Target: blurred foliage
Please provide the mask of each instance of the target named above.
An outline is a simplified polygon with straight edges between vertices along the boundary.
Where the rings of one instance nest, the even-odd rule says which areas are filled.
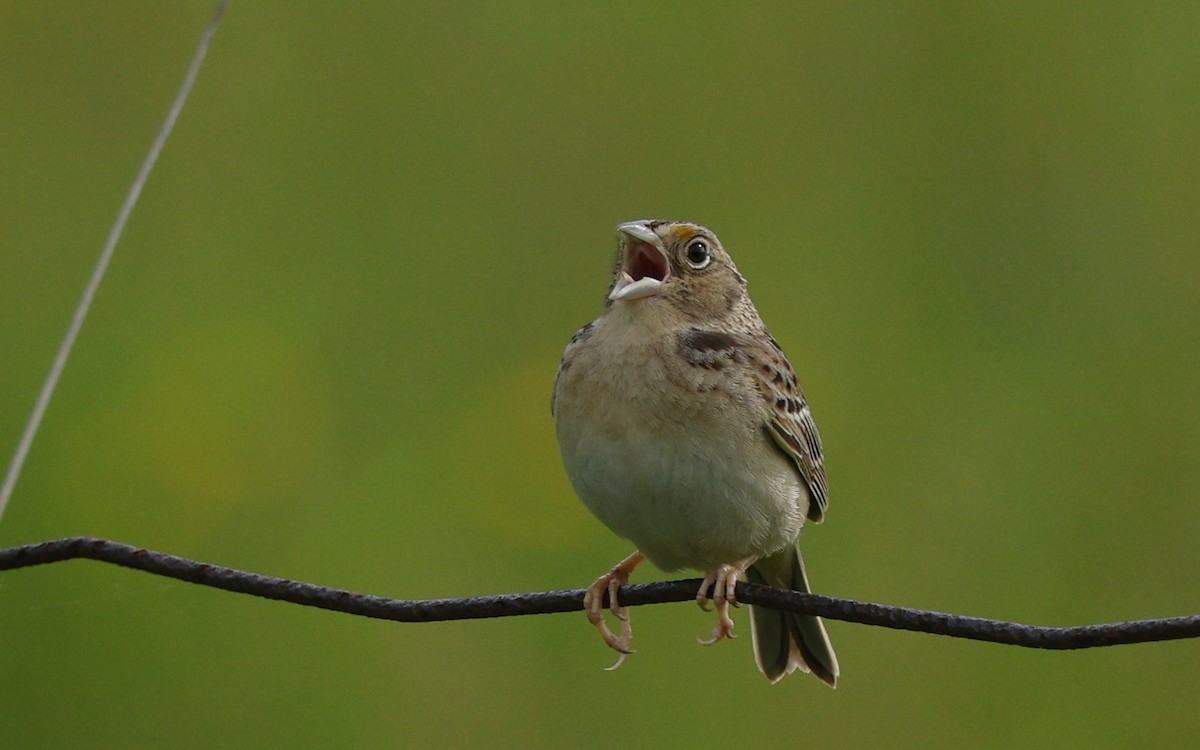
[[[271,574],[407,598],[580,587],[630,551],[576,503],[559,465],[547,403],[561,345],[599,310],[619,221],[647,217],[690,218],[716,229],[748,278],[757,304],[803,378],[827,447],[833,500],[827,524],[806,531],[806,559],[819,592],[1053,625],[1198,613],[1200,424],[1200,5],[1063,3],[579,4],[234,3],[197,87],[130,224],[0,530],[1,546],[85,533]],[[1194,746],[1200,644],[1183,642],[1058,655],[831,623],[844,677],[836,693],[801,675],[770,688],[754,668],[747,638],[706,650],[693,643],[712,626],[693,606],[649,607],[634,612],[640,652],[619,671],[581,615],[418,626],[366,621],[206,590],[89,563],[67,563],[0,577],[0,747],[597,747],[614,735],[626,746],[1067,747]],[[0,3],[0,456],[6,463],[113,216],[180,80],[212,3]]]

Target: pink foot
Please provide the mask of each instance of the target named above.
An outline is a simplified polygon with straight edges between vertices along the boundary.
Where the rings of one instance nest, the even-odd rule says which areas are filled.
[[[645,558],[642,554],[635,552],[598,579],[585,591],[584,606],[588,619],[598,630],[605,643],[620,654],[616,662],[606,670],[611,671],[621,666],[626,656],[635,652],[631,648],[632,631],[628,609],[619,605],[618,598],[618,591],[621,585],[627,583],[632,572]],[[614,634],[609,628],[603,617],[603,600],[606,592],[609,598],[609,609],[620,622],[620,635]]]
[[[710,639],[698,639],[702,645],[709,646],[727,638],[734,638],[732,631],[734,623],[729,615],[729,605],[740,606],[736,600],[735,584],[756,558],[748,558],[732,564],[723,564],[707,572],[697,595],[697,603],[703,611],[710,611],[715,608],[718,621]],[[708,592],[710,586],[714,590],[710,599]],[[709,607],[710,602],[716,607]]]

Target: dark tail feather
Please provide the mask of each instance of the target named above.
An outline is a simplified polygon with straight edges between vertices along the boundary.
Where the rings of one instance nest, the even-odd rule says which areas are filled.
[[[835,688],[839,670],[837,659],[822,622],[819,617],[785,612],[764,607],[750,607],[756,661],[761,670],[773,684],[796,668],[812,673],[830,686]],[[799,549],[791,548],[771,557],[760,560],[748,569],[747,576],[750,582],[804,592],[810,591]]]

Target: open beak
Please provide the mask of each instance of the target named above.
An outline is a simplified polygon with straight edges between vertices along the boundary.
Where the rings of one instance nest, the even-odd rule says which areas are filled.
[[[623,236],[623,255],[618,277],[608,297],[612,300],[636,300],[659,294],[663,284],[670,276],[670,266],[660,237],[651,229],[647,221],[636,221],[622,224],[616,228]]]

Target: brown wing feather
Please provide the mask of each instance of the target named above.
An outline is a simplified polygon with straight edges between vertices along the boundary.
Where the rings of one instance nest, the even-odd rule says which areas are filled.
[[[710,370],[722,370],[730,365],[748,368],[765,402],[766,431],[780,448],[794,463],[811,496],[808,518],[818,523],[822,521],[828,505],[828,491],[820,437],[793,369],[776,341],[764,332],[761,337],[704,330],[694,328],[686,331],[679,337],[680,351],[691,364]]]
[[[777,444],[794,462],[811,495],[808,518],[817,523],[821,522],[828,507],[828,488],[820,437],[805,398],[792,367],[776,341],[769,337],[769,345],[757,345],[749,354],[760,390],[769,404],[768,432]]]

